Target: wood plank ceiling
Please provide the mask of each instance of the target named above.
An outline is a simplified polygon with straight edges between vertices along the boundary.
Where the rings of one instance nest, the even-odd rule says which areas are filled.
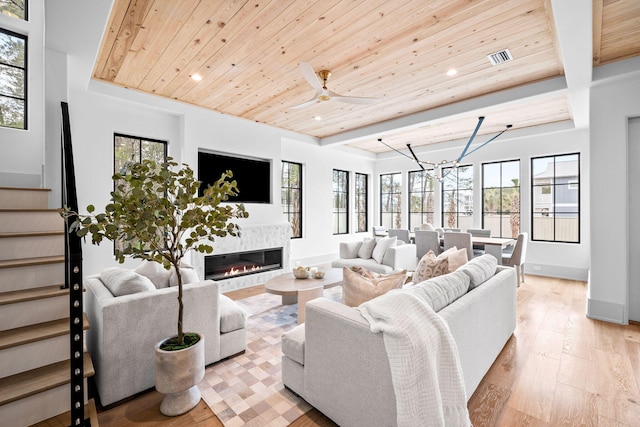
[[[94,69],[93,78],[132,89],[186,102],[238,117],[321,138],[499,91],[560,76],[565,72],[559,56],[549,0],[428,0],[261,0],[115,0]],[[633,0],[594,0],[594,66],[639,55],[640,2]],[[496,132],[511,122],[516,129],[572,119],[567,94],[556,95],[482,112],[487,118],[479,134]],[[468,137],[478,118],[474,115],[430,123],[411,131],[385,134],[385,143],[403,149],[408,141],[414,146]],[[380,101],[371,105],[355,105],[332,100],[301,109],[290,108],[313,98],[315,91],[305,80],[297,64],[307,62],[317,71],[325,69],[333,73],[326,86],[340,95],[375,97]],[[492,67],[486,55],[509,48],[514,60]],[[375,140],[363,140],[350,145],[375,153],[390,150]],[[458,71],[453,77],[445,75],[452,67]],[[190,78],[198,73],[201,82]]]

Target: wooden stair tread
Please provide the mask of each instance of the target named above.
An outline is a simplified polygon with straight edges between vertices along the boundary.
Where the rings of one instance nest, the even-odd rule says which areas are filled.
[[[69,335],[69,318],[63,318],[37,324],[24,326],[3,331],[0,331],[0,350],[43,340],[55,337]],[[83,313],[83,330],[89,329],[89,322],[86,313]]]
[[[66,412],[51,418],[32,425],[29,427],[52,427],[54,426],[67,427],[71,425],[71,418],[70,411]],[[90,427],[98,427],[98,418],[97,411],[94,399],[89,399],[85,404],[85,408],[84,412],[85,418],[90,420]]]
[[[55,236],[64,235],[64,230],[58,230],[54,231],[41,231],[19,232],[4,232],[0,233],[0,238],[23,238],[30,237],[51,236]]]
[[[0,406],[9,403],[70,383],[70,360],[63,361],[6,377],[0,379]],[[94,376],[94,370],[90,355],[85,352],[83,356],[84,366],[84,378]]]
[[[30,267],[38,265],[50,264],[57,263],[64,263],[64,255],[59,255],[57,256],[52,256],[32,258],[27,258],[12,260],[0,260],[0,268]]]
[[[28,289],[12,291],[3,293],[0,293],[0,306],[28,301],[50,298],[69,294],[69,288],[62,288],[62,284],[48,286]]]

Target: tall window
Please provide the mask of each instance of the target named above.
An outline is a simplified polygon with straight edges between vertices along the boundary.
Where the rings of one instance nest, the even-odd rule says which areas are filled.
[[[428,177],[425,171],[411,171],[408,175],[409,195],[409,229],[411,230],[425,223],[434,224],[434,180]]]
[[[25,20],[27,19],[27,9],[28,1],[22,0],[0,0],[0,14],[13,17],[18,19]]]
[[[463,231],[473,226],[473,166],[469,165],[456,168],[444,168],[443,173],[445,176],[442,185],[442,215],[443,227],[452,228],[459,228]]]
[[[578,152],[570,154],[540,157],[531,159],[532,205],[532,240],[574,243],[579,243],[580,239],[580,156]]]
[[[394,173],[380,175],[380,224],[386,228],[401,228],[401,173]]]
[[[347,171],[333,169],[333,234],[346,234],[349,232],[348,223],[348,210],[349,188],[349,175]]]
[[[281,182],[281,202],[284,214],[291,226],[291,238],[302,238],[302,164],[286,161],[282,161]]]
[[[355,185],[355,213],[357,221],[357,232],[366,232],[368,229],[368,175],[359,173],[355,173],[356,180]]]
[[[119,134],[114,134],[114,173],[119,172],[127,163],[132,162],[140,163],[144,160],[152,160],[158,163],[165,162],[167,157],[167,145],[166,141],[155,140]]]
[[[520,164],[519,160],[490,163],[482,164],[482,180],[483,184],[482,191],[482,227],[491,230],[491,235],[495,237],[517,237],[520,231]]]
[[[0,29],[0,126],[19,129],[27,129],[27,90],[26,83],[27,61],[27,39],[25,36],[2,29]]]

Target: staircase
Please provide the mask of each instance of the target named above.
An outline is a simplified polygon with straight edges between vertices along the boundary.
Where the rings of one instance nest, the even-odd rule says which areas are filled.
[[[61,288],[65,281],[64,246],[64,223],[57,210],[48,208],[48,189],[21,189],[0,187],[0,425],[16,427],[29,426],[70,411],[69,317],[69,291]],[[84,378],[94,375],[90,356],[84,352]],[[84,330],[89,329],[88,320],[84,317]],[[93,402],[89,402],[88,407],[93,408]]]

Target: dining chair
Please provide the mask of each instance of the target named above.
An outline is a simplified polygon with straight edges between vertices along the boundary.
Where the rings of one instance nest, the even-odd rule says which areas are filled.
[[[385,236],[387,235],[386,230],[384,226],[373,226],[372,229],[373,236],[374,238],[377,237]]]
[[[435,230],[434,226],[430,223],[424,223],[418,228],[421,230],[433,231]]]
[[[396,236],[398,240],[401,240],[406,243],[410,243],[410,231],[407,229],[389,229],[388,232],[388,237],[392,237]]]
[[[469,233],[474,237],[491,237],[491,229],[484,229],[468,228],[467,231]],[[473,246],[474,256],[479,256],[485,253],[484,245],[480,244],[474,244]]]
[[[466,248],[467,250],[467,257],[470,261],[474,256],[472,242],[472,237],[470,233],[466,232],[444,232],[444,249],[445,251],[455,246],[457,249]]]
[[[518,286],[524,282],[524,268],[523,268],[525,261],[528,238],[528,232],[521,232],[518,236],[515,244],[511,253],[503,252],[502,259],[502,265],[513,266],[516,270]]]
[[[451,228],[443,227],[444,232],[461,232],[461,229],[459,228]]]
[[[440,239],[437,231],[421,230],[415,230],[415,240],[417,259],[420,260],[431,249],[435,255],[441,254]]]

